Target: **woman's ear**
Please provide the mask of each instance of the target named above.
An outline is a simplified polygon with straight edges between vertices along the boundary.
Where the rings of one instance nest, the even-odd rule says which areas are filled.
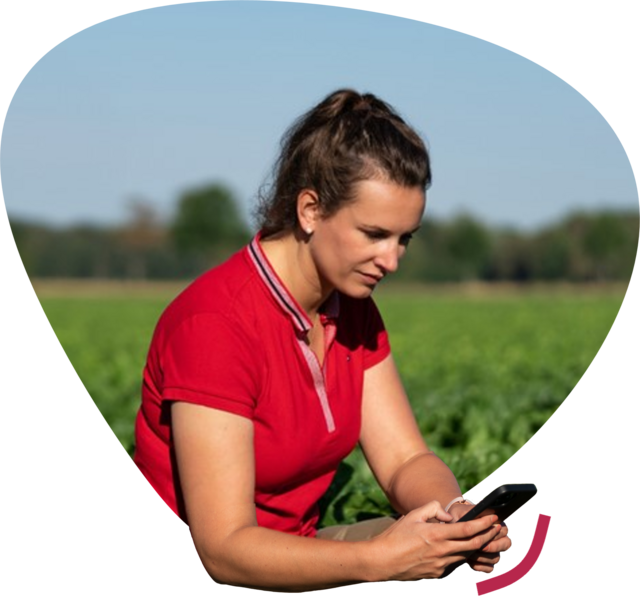
[[[297,211],[298,223],[300,227],[307,235],[311,235],[314,231],[320,218],[320,207],[317,193],[313,190],[309,189],[304,189],[298,194],[297,203]]]

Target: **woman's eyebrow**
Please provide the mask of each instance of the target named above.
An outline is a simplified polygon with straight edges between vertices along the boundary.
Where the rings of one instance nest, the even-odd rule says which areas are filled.
[[[381,235],[388,236],[392,233],[387,229],[373,225],[362,224],[361,228],[378,233]],[[421,223],[412,230],[406,233],[412,234],[416,233],[421,227],[423,223]]]

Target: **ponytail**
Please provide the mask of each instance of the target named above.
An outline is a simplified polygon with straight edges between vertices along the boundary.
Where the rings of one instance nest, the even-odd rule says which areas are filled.
[[[267,194],[262,196],[256,213],[263,237],[293,231],[297,225],[297,200],[300,190],[309,189],[316,191],[323,216],[329,217],[353,199],[355,185],[361,181],[375,178],[387,180],[408,188],[415,187],[426,189],[431,183],[430,161],[424,142],[389,105],[372,94],[360,94],[348,88],[333,93],[297,120],[286,132],[281,141],[280,153],[273,170],[273,182]]]

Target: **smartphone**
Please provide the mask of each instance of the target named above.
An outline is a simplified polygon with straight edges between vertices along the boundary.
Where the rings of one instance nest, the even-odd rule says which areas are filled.
[[[496,514],[501,522],[502,522],[530,499],[537,493],[537,489],[535,485],[531,484],[507,484],[496,489],[487,496],[476,505],[466,514],[457,521],[463,522],[472,520],[479,517],[491,514]]]

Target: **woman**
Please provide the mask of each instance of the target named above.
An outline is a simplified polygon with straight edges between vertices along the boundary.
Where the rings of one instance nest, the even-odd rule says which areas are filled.
[[[465,560],[475,569],[489,573],[511,541],[493,516],[453,525],[473,505],[463,499],[453,474],[424,444],[396,370],[383,324],[370,294],[386,274],[395,270],[423,216],[426,190],[431,178],[428,154],[422,140],[390,107],[373,95],[340,89],[299,119],[284,137],[270,196],[260,205],[261,229],[249,246],[195,281],[165,311],[154,334],[144,375],[143,401],[136,423],[136,463],[164,500],[189,524],[198,553],[211,576],[218,582],[281,590],[311,590],[363,581],[440,577],[447,567]],[[339,463],[359,442],[376,479],[401,517],[317,531],[318,501],[329,486]]]

